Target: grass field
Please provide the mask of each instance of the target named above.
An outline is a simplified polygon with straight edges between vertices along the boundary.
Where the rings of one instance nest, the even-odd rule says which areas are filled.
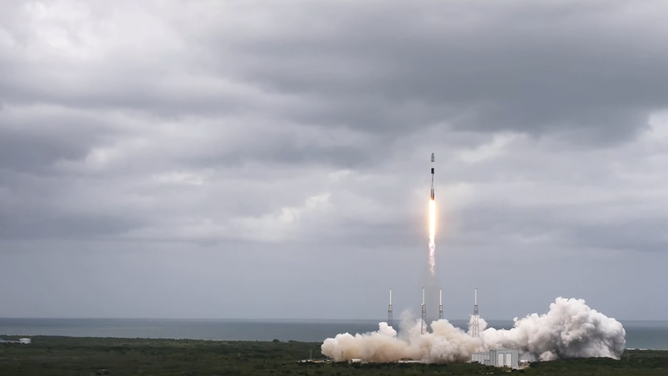
[[[7,344],[0,343],[0,376],[27,375],[180,375],[311,375],[316,376],[337,375],[495,375],[508,374],[507,370],[473,364],[399,364],[297,363],[301,359],[307,359],[311,350],[314,359],[322,359],[320,352],[320,343],[286,342],[213,341],[191,340],[48,337],[32,337],[33,343],[29,345]],[[576,359],[535,363],[523,370],[516,370],[510,373],[529,375],[583,375],[668,376],[668,351],[650,351],[628,350],[619,361],[608,359]]]

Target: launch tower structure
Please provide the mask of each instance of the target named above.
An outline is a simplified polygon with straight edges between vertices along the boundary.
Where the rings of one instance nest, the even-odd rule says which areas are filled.
[[[422,307],[421,320],[421,334],[425,334],[427,331],[427,314],[425,300],[425,289],[423,286],[422,293],[422,304],[421,309]]]
[[[442,289],[440,289],[439,292],[439,312],[438,319],[441,320],[443,319],[443,311],[442,294]]]
[[[387,320],[388,326],[392,327],[393,325],[393,317],[392,298],[392,289],[390,289],[389,292],[389,301],[388,310],[387,315],[388,313],[388,318]]]
[[[478,309],[477,292],[477,288],[475,288],[474,293],[474,310],[472,319],[471,330],[471,335],[476,338],[480,336],[479,329],[480,331],[479,324],[479,314]]]

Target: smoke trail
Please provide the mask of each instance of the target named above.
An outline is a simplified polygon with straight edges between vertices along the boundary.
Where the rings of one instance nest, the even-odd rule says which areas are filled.
[[[399,334],[385,323],[380,323],[378,332],[352,335],[345,333],[325,340],[321,347],[322,353],[336,361],[340,361],[359,358],[375,362],[389,362],[404,359],[421,360],[427,362],[463,362],[469,360],[472,353],[500,348],[514,348],[519,350],[522,359],[533,360],[551,360],[559,358],[598,357],[606,357],[618,359],[624,350],[625,340],[625,331],[618,321],[589,308],[582,299],[566,299],[559,297],[551,305],[548,313],[543,315],[533,314],[521,319],[515,319],[514,327],[509,330],[486,329],[486,322],[480,318],[481,338],[476,338],[451,324],[446,320],[438,320],[431,323],[432,333],[420,334],[420,323],[407,317],[402,324],[403,332]]]
[[[435,276],[435,240],[435,200],[430,198],[429,205],[429,267],[430,275],[433,279]]]

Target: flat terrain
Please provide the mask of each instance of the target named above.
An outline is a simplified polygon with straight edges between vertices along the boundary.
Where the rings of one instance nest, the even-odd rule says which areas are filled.
[[[314,359],[322,359],[320,352],[320,343],[288,342],[211,341],[193,340],[45,337],[32,337],[33,343],[29,345],[7,344],[0,343],[0,376],[27,375],[170,375],[311,375],[315,376],[338,375],[503,375],[509,371],[473,364],[357,364],[337,363],[315,364],[311,363],[301,364],[296,360],[308,358],[311,349]],[[511,373],[529,375],[618,375],[631,376],[635,375],[668,376],[668,351],[648,351],[630,350],[618,361],[607,359],[580,359],[535,363],[529,368]]]

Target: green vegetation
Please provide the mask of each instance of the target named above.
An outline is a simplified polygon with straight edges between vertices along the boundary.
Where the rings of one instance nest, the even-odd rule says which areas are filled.
[[[181,340],[53,337],[32,337],[33,343],[29,345],[7,344],[0,343],[0,376],[25,375],[177,375],[181,376],[198,375],[293,375],[318,376],[337,375],[504,375],[509,371],[475,364],[368,364],[326,363],[298,363],[297,360],[308,358],[311,350],[315,359],[324,359],[320,352],[320,343],[288,342],[273,341],[268,342]],[[585,375],[668,376],[668,351],[641,351],[633,350],[625,353],[621,360],[601,359],[580,359],[533,363],[530,368],[511,372],[526,375]]]

